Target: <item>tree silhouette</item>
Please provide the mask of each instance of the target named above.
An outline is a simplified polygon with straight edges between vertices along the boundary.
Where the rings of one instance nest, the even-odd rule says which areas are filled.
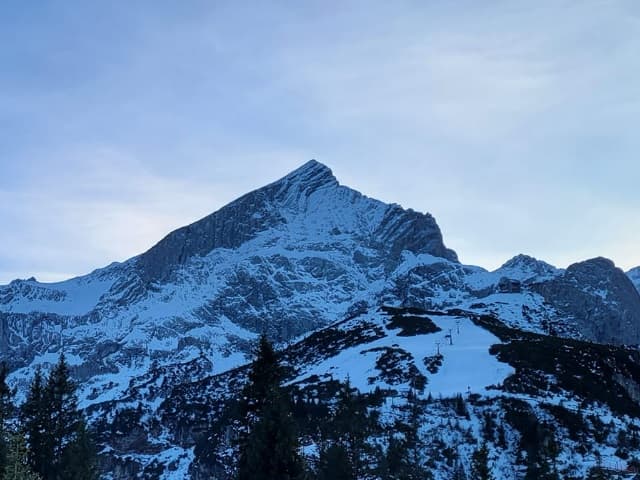
[[[240,436],[240,452],[237,476],[238,480],[267,480],[271,479],[294,480],[303,479],[305,475],[304,464],[298,452],[298,444],[295,425],[290,411],[289,398],[281,386],[283,372],[277,354],[264,334],[260,339],[256,357],[249,374],[249,381],[243,390],[240,409],[244,424],[243,430]]]

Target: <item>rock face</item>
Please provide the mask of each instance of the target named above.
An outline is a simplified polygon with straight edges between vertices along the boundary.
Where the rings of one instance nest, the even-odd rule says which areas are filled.
[[[142,278],[148,282],[166,281],[176,269],[197,256],[202,257],[217,249],[234,249],[270,230],[282,231],[293,225],[300,226],[301,217],[309,233],[319,235],[318,240],[347,233],[364,245],[389,254],[396,259],[404,249],[416,253],[426,253],[456,261],[456,253],[445,247],[440,230],[432,216],[403,209],[396,205],[386,205],[366,197],[355,191],[340,185],[328,167],[316,161],[312,160],[282,179],[242,197],[202,220],[173,232],[136,260],[136,264]]]
[[[35,364],[48,364],[63,347],[74,366],[76,375],[88,385],[86,395],[94,403],[120,394],[126,382],[111,378],[126,370],[128,375],[144,374],[152,361],[168,364],[190,360],[206,352],[213,360],[213,372],[220,372],[242,363],[255,335],[264,331],[277,340],[286,340],[380,303],[431,308],[463,308],[502,316],[511,325],[535,330],[552,320],[565,326],[561,331],[578,333],[592,340],[637,344],[637,303],[627,281],[609,264],[588,274],[576,266],[566,273],[530,256],[518,255],[494,272],[460,264],[455,253],[444,245],[440,229],[432,216],[377,201],[339,184],[329,168],[313,160],[283,178],[244,196],[199,221],[169,234],[150,250],[123,263],[109,265],[86,276],[54,284],[41,284],[34,279],[18,280],[0,289],[0,344],[3,356],[26,380]]]
[[[640,295],[628,277],[609,260],[604,258],[596,258],[571,265],[562,276],[536,286],[536,290],[563,316],[569,321],[573,320],[584,337],[597,342],[619,344],[640,344]]]
[[[627,275],[635,286],[638,291],[640,291],[640,267],[637,267],[627,272]]]
[[[119,395],[126,383],[110,377],[126,370],[128,375],[144,373],[151,362],[171,363],[191,360],[204,352],[213,359],[215,372],[243,363],[250,341],[263,331],[276,340],[286,340],[349,314],[354,305],[375,303],[406,255],[433,257],[457,265],[456,253],[446,248],[434,217],[369,198],[338,183],[329,168],[312,160],[282,179],[246,195],[196,223],[171,233],[148,251],[121,264],[113,264],[89,275],[54,284],[42,284],[33,279],[16,281],[0,289],[0,343],[3,356],[14,369],[48,363],[62,347],[75,368],[75,374],[87,384],[87,396],[93,402]],[[31,370],[18,371],[27,376]]]

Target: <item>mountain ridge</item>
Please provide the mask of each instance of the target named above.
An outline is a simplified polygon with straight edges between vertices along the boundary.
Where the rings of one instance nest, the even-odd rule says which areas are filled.
[[[47,284],[28,279],[0,286],[0,359],[9,362],[12,383],[24,391],[36,367],[49,367],[63,350],[80,385],[80,401],[94,419],[109,418],[135,401],[141,402],[148,418],[162,417],[163,449],[183,445],[181,461],[192,462],[194,436],[186,435],[166,411],[165,399],[177,403],[202,400],[192,389],[229,376],[248,361],[254,342],[260,333],[297,351],[298,382],[345,373],[343,366],[356,364],[367,377],[357,378],[363,390],[376,383],[393,389],[407,380],[402,368],[409,368],[416,379],[430,378],[439,367],[434,347],[448,328],[451,342],[454,328],[462,324],[478,343],[466,344],[471,350],[481,348],[477,361],[501,372],[490,381],[505,382],[515,373],[490,355],[491,343],[505,341],[489,331],[515,331],[524,338],[547,338],[554,348],[564,339],[621,345],[640,344],[640,296],[628,276],[607,259],[595,258],[560,269],[527,255],[517,255],[492,272],[460,262],[455,251],[447,248],[434,216],[373,199],[339,183],[328,167],[312,160],[282,178],[242,196],[208,216],[168,234],[149,250],[128,260],[61,282]],[[309,345],[309,337],[325,342],[326,358],[310,357],[295,345]],[[469,357],[455,347],[449,360],[469,366]],[[119,451],[109,461],[126,463],[130,453]],[[108,451],[116,442],[104,432],[103,445]],[[433,383],[434,394],[453,391]],[[427,325],[419,336],[414,338],[416,323]],[[620,372],[630,393],[637,388]],[[464,380],[482,390],[488,385],[477,383]],[[504,346],[500,355],[514,354]],[[443,317],[429,322],[429,314]],[[141,465],[148,460],[140,451]],[[452,372],[450,363],[441,371]]]
[[[374,200],[339,184],[329,168],[313,160],[279,180],[243,196],[209,216],[173,232],[143,254],[67,281],[49,284],[19,280],[0,288],[0,343],[13,369],[44,360],[64,345],[84,379],[137,362],[143,352],[171,362],[194,356],[203,349],[218,359],[222,369],[230,357],[236,365],[249,349],[243,344],[265,329],[278,339],[287,339],[343,316],[357,302],[373,300],[383,288],[387,278],[402,261],[402,252],[441,254],[454,263],[458,257],[444,246],[442,235],[433,217]],[[98,358],[105,350],[111,352],[105,359]],[[230,350],[224,345],[236,345]]]

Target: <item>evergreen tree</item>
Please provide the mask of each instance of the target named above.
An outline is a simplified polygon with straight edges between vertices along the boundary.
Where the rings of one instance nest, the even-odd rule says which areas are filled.
[[[467,408],[466,403],[462,395],[463,394],[457,394],[455,398],[455,411],[457,415],[469,419],[469,413]]]
[[[318,473],[318,480],[356,480],[355,474],[351,460],[345,446],[338,444],[333,444],[327,448],[322,450],[320,454]]]
[[[6,382],[9,372],[8,368],[5,362],[0,363],[0,429],[6,430],[8,420],[9,420],[13,413],[13,404],[12,402],[13,392]]]
[[[559,480],[558,464],[557,459],[561,452],[561,448],[557,441],[553,432],[549,429],[549,436],[543,450],[544,459],[548,467],[547,466],[548,473],[546,477],[547,480]]]
[[[494,439],[497,426],[496,422],[491,412],[485,411],[483,415],[482,434],[485,441],[489,441],[493,442],[495,438]]]
[[[274,394],[280,392],[280,385],[284,376],[282,367],[279,362],[278,356],[272,345],[269,341],[265,334],[260,337],[255,359],[248,375],[248,382],[242,393],[242,407],[248,421],[251,422],[257,417],[261,415],[266,404],[268,404]]]
[[[9,434],[9,421],[13,413],[13,407],[12,400],[13,392],[7,384],[6,381],[9,371],[4,361],[0,366],[0,472],[1,472],[6,462]]]
[[[371,431],[374,422],[368,411],[365,401],[359,394],[356,389],[352,388],[349,379],[339,389],[336,408],[331,421],[331,427],[333,440],[344,448],[347,453],[357,479],[363,476],[364,462],[364,455],[367,450],[367,445],[366,441]]]
[[[29,463],[28,453],[24,436],[20,434],[15,434],[10,437],[6,464],[3,470],[1,480],[38,480],[41,478],[31,470]]]
[[[431,473],[424,467],[423,454],[425,445],[420,436],[419,429],[422,422],[422,416],[424,409],[419,398],[413,390],[409,390],[407,397],[407,405],[408,411],[407,424],[407,428],[405,432],[405,450],[407,469],[407,479],[418,479],[423,480],[432,478]]]
[[[560,448],[551,429],[546,425],[536,424],[536,434],[531,436],[535,441],[531,442],[527,455],[527,469],[525,475],[525,480],[559,480],[559,475],[557,467],[557,458],[560,453]]]
[[[74,440],[71,442],[65,451],[63,465],[64,469],[62,478],[65,480],[94,480],[98,478],[97,471],[95,465],[95,454],[94,445],[84,420],[80,420],[77,425],[77,428]]]
[[[483,443],[479,448],[475,450],[472,456],[471,471],[471,478],[474,480],[494,480],[489,463],[489,452],[487,444]]]
[[[399,478],[403,478],[406,473],[406,464],[404,442],[393,434],[389,436],[387,449],[381,463],[381,476],[382,480],[394,480]]]
[[[49,431],[49,407],[44,384],[44,380],[41,369],[38,367],[30,386],[25,403],[21,407],[22,426],[27,438],[28,446],[28,455],[29,463],[34,472],[45,478],[48,466],[53,458],[53,449],[52,442]]]
[[[75,383],[71,380],[68,366],[63,353],[45,382],[41,370],[37,370],[28,393],[27,398],[21,409],[23,428],[27,438],[29,463],[33,471],[45,480],[88,480],[95,477],[95,460],[92,452],[91,441],[78,406]]]
[[[244,429],[240,437],[240,453],[238,465],[238,480],[266,480],[273,479],[292,480],[303,479],[305,475],[304,463],[298,453],[298,445],[295,426],[290,411],[289,399],[280,385],[283,375],[277,354],[264,334],[260,340],[256,358],[249,374],[249,382],[243,390],[241,411],[244,421]]]
[[[49,478],[57,478],[65,468],[67,459],[64,452],[75,440],[81,418],[77,403],[76,386],[70,377],[70,373],[64,354],[61,354],[57,363],[48,378],[45,396],[48,404],[49,416],[48,435],[51,439],[54,462],[52,472]]]
[[[396,430],[400,435],[392,434],[389,439],[387,451],[383,462],[382,477],[385,480],[424,480],[432,477],[429,471],[425,468],[423,459],[425,446],[420,437],[419,430],[423,408],[417,396],[412,389],[407,393],[406,416],[406,422],[396,422]]]

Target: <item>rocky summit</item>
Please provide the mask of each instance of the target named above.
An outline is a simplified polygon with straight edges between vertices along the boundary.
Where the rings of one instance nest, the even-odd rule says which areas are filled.
[[[454,467],[441,452],[451,448],[461,458],[480,440],[487,417],[501,426],[503,439],[488,440],[501,479],[520,479],[518,446],[532,424],[544,432],[555,428],[564,446],[557,463],[577,479],[595,464],[594,451],[625,468],[634,455],[640,456],[640,445],[618,448],[613,439],[623,431],[640,431],[640,361],[636,346],[640,343],[640,271],[623,272],[608,259],[595,258],[560,269],[527,255],[518,255],[494,271],[460,263],[455,252],[447,248],[434,216],[374,200],[339,183],[327,166],[312,160],[279,180],[247,194],[201,220],[172,232],[142,255],[60,283],[41,283],[32,278],[0,287],[0,357],[11,368],[10,380],[22,396],[37,367],[49,368],[64,351],[79,387],[80,402],[98,435],[103,478],[229,478],[229,443],[213,433],[223,426],[224,407],[239,394],[257,337],[264,333],[280,347],[288,368],[287,385],[301,396],[330,404],[334,383],[349,379],[362,395],[375,396],[383,427],[409,387],[429,405],[423,412],[421,436],[439,440],[440,454],[433,453],[434,445],[427,446],[436,478],[453,478]],[[305,453],[312,459],[319,440],[309,433]],[[450,400],[463,394],[470,402],[462,413]],[[606,422],[608,435],[598,434]]]

